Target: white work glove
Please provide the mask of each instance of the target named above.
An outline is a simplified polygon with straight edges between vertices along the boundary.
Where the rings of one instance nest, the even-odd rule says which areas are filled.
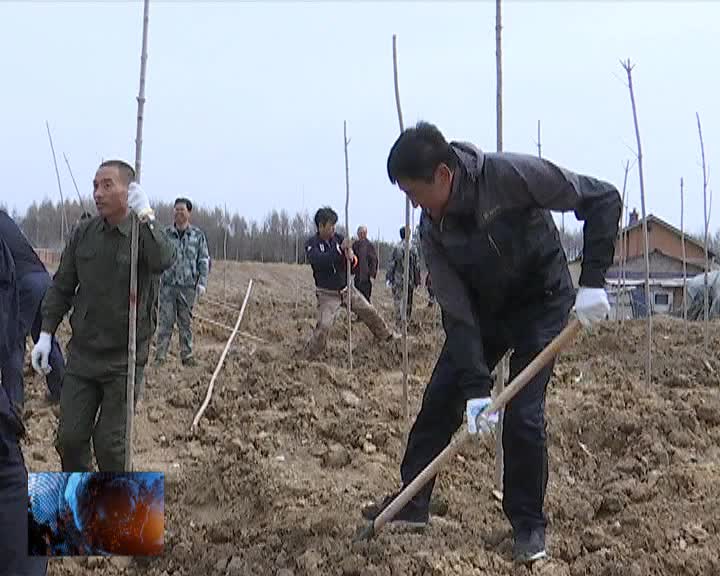
[[[577,294],[575,304],[575,311],[578,319],[584,327],[589,328],[594,324],[605,319],[610,311],[610,307],[606,293],[603,288],[598,288],[580,287]]]
[[[51,372],[51,368],[49,365],[49,360],[52,344],[52,334],[43,331],[40,334],[38,341],[33,348],[31,354],[31,360],[34,370],[41,375],[46,375]]]
[[[206,287],[200,284],[198,284],[196,288],[196,298],[198,299],[203,296],[206,292]]]
[[[151,216],[153,212],[147,195],[140,185],[134,182],[129,185],[128,192],[128,207],[141,219]]]
[[[499,420],[497,411],[487,416],[478,417],[492,402],[490,397],[481,398],[469,399],[466,404],[466,413],[468,432],[473,435],[479,432],[484,433],[489,432],[497,425]]]

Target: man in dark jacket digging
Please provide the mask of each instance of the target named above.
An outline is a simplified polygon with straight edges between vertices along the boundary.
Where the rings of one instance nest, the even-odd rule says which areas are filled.
[[[317,233],[306,241],[305,248],[307,258],[312,267],[316,288],[318,307],[318,317],[316,326],[310,339],[306,344],[301,355],[308,360],[313,359],[325,350],[328,335],[337,314],[346,303],[349,295],[351,299],[351,308],[379,341],[390,341],[397,338],[376,310],[354,286],[347,287],[347,269],[348,261],[352,262],[353,268],[357,268],[357,258],[352,251],[350,239],[345,239],[334,231],[338,216],[330,207],[323,207],[316,212],[314,220],[316,225]]]
[[[479,416],[490,403],[491,371],[509,348],[514,350],[509,366],[512,379],[565,327],[572,307],[585,327],[604,319],[610,307],[603,287],[605,273],[612,261],[621,205],[619,194],[611,184],[565,170],[544,159],[526,155],[504,153],[486,154],[467,143],[447,143],[436,126],[421,123],[403,132],[392,147],[387,164],[389,178],[407,194],[414,205],[423,207],[420,225],[422,248],[441,309],[446,339],[423,398],[422,406],[411,430],[400,470],[404,487],[446,446],[466,415],[470,434],[491,429],[498,418]],[[513,559],[526,564],[546,556],[544,502],[548,473],[544,412],[546,388],[554,366],[545,366],[506,407],[503,431],[504,465],[504,509],[514,533]],[[563,249],[550,211],[573,211],[584,224],[584,248],[579,291],[575,295]],[[429,503],[434,481],[429,482],[397,515],[395,520],[424,525],[429,521]],[[366,518],[374,519],[395,495],[363,511]]]

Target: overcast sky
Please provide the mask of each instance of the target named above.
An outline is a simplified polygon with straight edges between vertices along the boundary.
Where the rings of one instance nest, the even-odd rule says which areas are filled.
[[[150,18],[142,183],[152,199],[169,200],[183,194],[206,206],[227,204],[228,209],[258,220],[272,208],[311,211],[328,203],[344,217],[345,187],[343,120],[348,121],[350,169],[350,225],[367,224],[372,235],[394,240],[404,219],[404,196],[387,181],[385,158],[398,133],[392,74],[392,33],[398,36],[400,91],[406,126],[422,119],[436,123],[449,139],[468,140],[487,151],[495,151],[495,2],[376,3],[174,2],[152,0]],[[629,57],[636,65],[633,75],[643,149],[648,211],[680,226],[679,177],[686,182],[686,227],[694,232],[702,229],[702,193],[700,155],[695,112],[701,115],[712,188],[714,169],[720,165],[720,33],[720,2],[509,2],[503,4],[504,146],[507,151],[536,153],[537,120],[541,120],[543,156],[570,169],[608,180],[622,189],[623,161],[634,158],[635,136],[625,74],[618,61]],[[142,22],[142,2],[0,2],[0,53],[2,57],[0,100],[0,201],[22,213],[32,201],[59,197],[44,120],[51,122],[65,196],[75,195],[61,153],[67,153],[82,192],[90,195],[92,177],[101,158],[122,157],[133,163]],[[640,208],[639,174],[635,168],[628,179],[629,204]],[[711,219],[711,228],[718,228],[720,204]]]

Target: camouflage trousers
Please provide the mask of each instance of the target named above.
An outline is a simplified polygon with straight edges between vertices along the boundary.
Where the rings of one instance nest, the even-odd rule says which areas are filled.
[[[395,314],[395,321],[399,327],[403,322],[402,309],[403,292],[404,290],[402,283],[401,284],[392,286],[392,291]],[[412,315],[414,288],[409,285],[408,290],[407,311],[408,317],[408,322]]]
[[[156,351],[156,360],[165,360],[172,336],[174,325],[177,319],[181,358],[184,362],[193,356],[192,348],[193,344],[192,327],[192,312],[196,295],[195,287],[168,285],[163,284],[160,289],[159,300],[159,314]]]
[[[304,350],[304,355],[306,359],[312,358],[323,352],[326,347],[329,332],[338,313],[347,304],[348,290],[339,291],[326,290],[317,288],[316,293],[318,304],[318,320],[314,331]],[[370,330],[377,339],[383,341],[387,340],[392,336],[392,332],[377,311],[356,288],[352,287],[350,294],[351,300],[351,309],[357,316]]]

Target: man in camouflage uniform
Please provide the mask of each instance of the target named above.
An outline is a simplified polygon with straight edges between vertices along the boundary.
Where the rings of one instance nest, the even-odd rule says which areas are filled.
[[[391,259],[386,275],[386,280],[392,291],[395,308],[395,314],[396,322],[398,326],[402,324],[402,304],[404,288],[404,268],[406,228],[403,226],[400,230],[400,235],[401,241],[394,247]],[[409,278],[407,308],[408,320],[411,316],[412,312],[414,290],[421,282],[418,253],[416,248],[411,242],[410,249],[410,255]]]
[[[174,248],[161,228],[156,226],[147,195],[134,181],[135,173],[131,166],[119,160],[111,160],[100,164],[93,183],[98,216],[80,222],[63,251],[59,267],[42,302],[42,325],[39,339],[32,352],[32,365],[38,373],[47,374],[53,334],[69,310],[73,309],[70,321],[72,331],[60,401],[60,421],[56,445],[64,472],[89,472],[92,466],[90,444],[92,438],[99,471],[120,472],[124,471],[127,393],[130,267],[131,263],[131,211],[140,219],[137,257],[136,400],[140,396],[153,328],[152,318],[154,303],[152,285],[154,277],[170,267],[174,258]]]
[[[177,318],[182,365],[196,366],[192,348],[192,312],[195,301],[206,292],[209,270],[209,256],[206,236],[200,229],[190,224],[190,217],[192,210],[192,202],[185,198],[177,198],[174,207],[174,226],[167,228],[166,233],[175,247],[177,256],[173,266],[162,275],[159,301],[160,305],[156,358],[158,364],[164,363],[171,339],[174,325]]]

